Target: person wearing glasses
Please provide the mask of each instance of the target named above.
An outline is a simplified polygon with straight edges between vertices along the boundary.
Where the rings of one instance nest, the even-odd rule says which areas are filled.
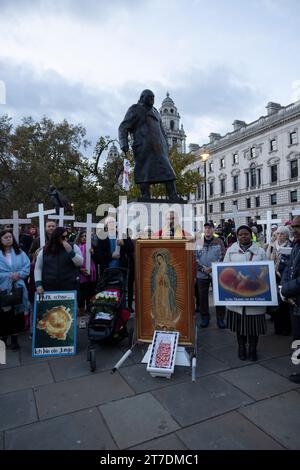
[[[293,341],[300,340],[300,216],[296,216],[293,220],[291,226],[294,238],[292,251],[289,260],[289,262],[283,273],[281,293],[284,298],[287,299],[289,306],[291,318]],[[300,383],[300,373],[292,373],[289,378],[292,382]]]
[[[83,263],[83,257],[79,248],[75,245],[72,247],[67,241],[68,233],[66,229],[62,227],[57,227],[53,232],[50,239],[45,246],[39,253],[37,257],[34,273],[35,284],[37,293],[41,294],[45,291],[66,291],[77,290],[79,279],[79,269]]]

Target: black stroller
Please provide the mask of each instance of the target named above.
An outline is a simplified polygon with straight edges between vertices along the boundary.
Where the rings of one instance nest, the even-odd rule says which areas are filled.
[[[90,316],[87,328],[88,338],[89,342],[87,352],[87,360],[90,361],[90,368],[93,373],[96,368],[96,350],[95,343],[105,341],[113,343],[118,342],[129,336],[127,325],[130,315],[130,311],[126,306],[127,283],[128,271],[126,268],[106,268],[97,287],[97,293],[89,305]]]

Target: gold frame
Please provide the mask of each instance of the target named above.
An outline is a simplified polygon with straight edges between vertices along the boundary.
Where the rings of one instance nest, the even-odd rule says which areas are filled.
[[[153,337],[154,329],[163,329],[167,331],[179,331],[180,335],[179,340],[179,344],[187,346],[193,346],[195,339],[195,330],[194,265],[193,261],[194,251],[185,246],[191,242],[186,240],[136,240],[136,247],[135,278],[135,304],[137,337],[137,341],[142,342],[151,342]],[[166,254],[171,271],[176,272],[176,282],[177,287],[174,298],[178,315],[173,321],[172,326],[166,322],[166,326],[162,328],[157,327],[157,320],[153,314],[153,300],[151,296],[151,277],[155,268],[155,264],[154,257],[159,255],[159,250]]]

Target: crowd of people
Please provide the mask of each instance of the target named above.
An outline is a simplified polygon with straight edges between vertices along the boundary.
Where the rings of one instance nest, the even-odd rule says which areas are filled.
[[[70,228],[58,227],[54,221],[48,220],[45,225],[46,245],[41,247],[37,228],[31,225],[26,232],[20,231],[18,244],[14,238],[11,227],[3,227],[0,233],[0,336],[5,342],[10,335],[12,349],[18,349],[18,333],[25,328],[30,328],[30,320],[35,292],[77,290],[78,296],[79,315],[85,314],[89,301],[96,291],[96,283],[106,268],[123,267],[128,269],[128,306],[133,312],[134,274],[134,240],[128,235],[126,239],[118,239],[115,218],[108,216],[105,221],[104,231],[106,235],[100,237],[93,234],[91,242],[91,267],[87,272],[86,232],[81,230],[76,233]],[[238,357],[243,360],[257,361],[257,347],[259,335],[266,333],[266,312],[273,319],[275,334],[292,335],[294,340],[300,340],[300,216],[296,216],[293,220],[280,227],[272,226],[271,242],[267,245],[261,225],[252,224],[235,227],[234,222],[230,220],[223,225],[215,226],[212,221],[205,223],[203,233],[197,234],[195,242],[195,256],[196,276],[195,283],[196,311],[200,316],[200,328],[206,328],[210,325],[209,292],[212,285],[212,262],[242,262],[270,260],[274,261],[277,285],[280,292],[278,307],[267,308],[260,306],[252,306],[242,307],[234,305],[216,306],[216,321],[220,329],[228,328],[236,334],[238,346]],[[168,227],[155,234],[159,237],[188,237],[187,233],[181,229],[174,215],[170,214],[168,220]],[[140,238],[149,238],[154,235],[150,227],[146,227]],[[289,377],[294,381],[300,381],[300,373]],[[11,306],[9,303],[8,293],[10,293]],[[290,248],[290,252],[282,248]]]
[[[226,305],[226,313],[224,307],[216,306],[217,325],[221,328],[228,328],[236,334],[238,346],[238,357],[242,360],[248,359],[252,361],[257,361],[257,347],[259,335],[266,333],[266,313],[274,323],[274,333],[281,335],[292,335],[294,340],[300,340],[300,216],[296,216],[293,220],[280,227],[272,225],[271,243],[267,244],[264,235],[254,223],[252,226],[242,225],[236,229],[231,220],[223,227],[218,226],[215,230],[213,222],[204,223],[204,234],[200,238],[196,252],[197,270],[197,309],[201,317],[200,327],[205,328],[209,325],[210,319],[208,304],[209,290],[211,280],[212,262],[231,262],[238,263],[270,260],[274,261],[277,288],[278,292],[278,306],[274,307]],[[300,374],[292,374],[289,379],[300,384]],[[226,314],[226,323],[223,321]],[[285,251],[284,248],[291,248]]]

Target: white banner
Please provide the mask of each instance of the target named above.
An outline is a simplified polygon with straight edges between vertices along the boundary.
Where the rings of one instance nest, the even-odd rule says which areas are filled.
[[[123,178],[122,186],[125,191],[129,191],[129,174],[130,164],[129,160],[125,159],[124,160]]]

